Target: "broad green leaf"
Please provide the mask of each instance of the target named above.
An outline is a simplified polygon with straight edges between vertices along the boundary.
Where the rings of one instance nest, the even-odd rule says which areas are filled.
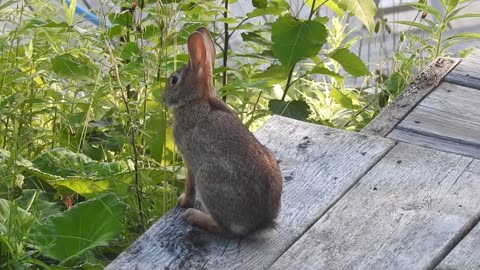
[[[286,101],[278,100],[272,99],[274,100],[270,100],[268,106],[270,111],[274,114],[280,115],[299,120],[305,121],[309,116],[311,112],[309,106],[305,101],[301,100]]]
[[[341,65],[345,70],[347,72],[352,75],[357,77],[362,76],[369,75],[369,70],[363,62],[359,57],[352,53],[348,49],[342,48],[335,51],[330,57]]]
[[[272,25],[272,51],[275,57],[288,69],[292,68],[298,61],[317,55],[322,46],[326,42],[327,34],[326,26],[317,21],[307,21],[295,19],[289,13],[277,19]]]
[[[86,60],[74,56],[70,54],[62,54],[64,55],[59,55],[55,57],[51,60],[52,70],[57,74],[64,77],[77,80],[83,80],[90,81],[95,79],[95,75],[96,71],[93,66],[89,64]]]
[[[56,148],[46,151],[37,156],[32,162],[34,166],[41,171],[49,174],[59,176],[64,178],[70,176],[82,176],[86,178],[96,178],[109,177],[122,172],[128,171],[131,167],[129,163],[121,161],[117,161],[106,163],[93,160],[85,155],[83,154],[73,152],[64,148]]]
[[[107,194],[107,195],[91,200],[80,203],[59,215],[52,216],[41,222],[33,225],[30,232],[30,240],[39,250],[43,255],[60,261],[62,265],[66,265],[84,254],[95,247],[108,245],[108,242],[119,236],[125,216],[126,204],[113,194]]]
[[[39,218],[45,218],[60,213],[61,206],[59,204],[50,202],[48,198],[46,193],[40,190],[24,189],[21,196],[16,201],[18,206],[35,215]]]
[[[336,0],[339,6],[343,7],[350,13],[351,13],[361,21],[370,32],[372,32],[374,27],[374,20],[377,10],[376,4],[375,4],[374,0]]]
[[[255,8],[266,8],[268,4],[268,1],[266,0],[252,0],[252,3]]]
[[[332,98],[339,104],[343,107],[350,110],[353,110],[353,103],[351,98],[350,98],[346,95],[336,88],[332,88],[330,91],[329,96]]]
[[[56,148],[39,154],[33,161],[33,163],[22,166],[27,172],[45,181],[52,186],[63,195],[68,195],[75,192],[87,198],[93,198],[103,193],[114,191],[124,195],[132,180],[131,171],[133,167],[131,163],[122,161],[106,162],[102,162],[96,161],[82,154],[75,153],[63,148]]]

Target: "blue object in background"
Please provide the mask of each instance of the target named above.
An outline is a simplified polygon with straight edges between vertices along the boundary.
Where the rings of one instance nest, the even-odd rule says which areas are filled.
[[[100,21],[98,17],[93,13],[89,11],[78,5],[76,5],[75,9],[75,13],[79,15],[84,17],[87,20],[93,24],[97,26],[100,26]],[[66,0],[66,2],[70,7],[71,1],[71,0]]]

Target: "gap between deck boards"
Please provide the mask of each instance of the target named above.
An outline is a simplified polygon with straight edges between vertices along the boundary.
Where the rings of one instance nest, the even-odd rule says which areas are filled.
[[[359,176],[358,180],[351,184],[344,192],[340,194],[338,198],[333,201],[320,215],[317,219],[308,226],[276,259],[269,266],[271,266],[288,251],[290,247],[294,245],[304,234],[320,220],[340,201],[356,186],[357,186],[364,177],[366,175],[386,156],[398,145],[398,141],[393,140],[393,146],[375,160],[373,164],[367,168],[367,170]],[[373,134],[369,136],[375,137]]]

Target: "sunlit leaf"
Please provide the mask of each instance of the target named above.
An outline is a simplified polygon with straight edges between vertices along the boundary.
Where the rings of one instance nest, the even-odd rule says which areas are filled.
[[[339,104],[343,107],[347,109],[352,110],[353,108],[353,104],[352,99],[347,96],[339,90],[336,88],[331,88],[329,96],[332,98]]]
[[[376,14],[377,8],[374,0],[337,0],[336,2],[343,8],[344,8],[350,13],[351,13],[361,21],[370,32],[372,32],[374,27],[374,19]]]
[[[359,57],[352,53],[347,49],[343,48],[337,50],[332,54],[330,56],[333,60],[337,61],[345,70],[347,72],[352,75],[357,77],[367,75],[369,74],[369,70],[363,62]]]
[[[275,57],[288,69],[294,66],[299,61],[317,55],[322,46],[326,42],[327,34],[326,26],[317,21],[307,21],[295,19],[289,13],[277,19],[272,25],[272,51]]]

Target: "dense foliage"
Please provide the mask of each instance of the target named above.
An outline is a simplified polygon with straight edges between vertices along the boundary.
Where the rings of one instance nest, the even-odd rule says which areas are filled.
[[[75,1],[62,1],[63,5],[54,6],[51,1],[0,1],[0,24],[4,29],[0,37],[0,268],[12,269],[37,268],[64,268],[100,269],[116,256],[159,217],[174,206],[184,178],[181,156],[176,152],[171,133],[171,113],[159,100],[167,76],[187,61],[184,45],[189,34],[200,26],[209,26],[218,46],[215,82],[220,95],[236,111],[243,122],[253,130],[272,114],[280,114],[297,119],[350,130],[360,130],[411,81],[415,73],[434,58],[445,54],[448,47],[468,39],[480,38],[478,34],[467,33],[449,37],[441,36],[450,21],[479,15],[463,13],[458,0],[442,0],[446,12],[440,13],[423,2],[410,4],[422,14],[422,20],[397,22],[426,32],[421,38],[415,30],[402,32],[391,70],[369,68],[351,49],[361,38],[351,36],[344,18],[350,13],[373,35],[382,33],[388,27],[385,21],[374,22],[376,8],[373,0],[306,0],[298,12],[294,12],[286,0],[252,0],[253,10],[236,18],[230,11],[230,1],[112,1],[115,8],[104,7],[98,14],[100,25],[94,25],[75,15]],[[353,88],[346,87],[346,80],[354,77],[361,81],[360,86]],[[331,18],[319,16],[321,8],[329,8],[336,15]],[[242,41],[240,46],[232,43],[235,39]]]

